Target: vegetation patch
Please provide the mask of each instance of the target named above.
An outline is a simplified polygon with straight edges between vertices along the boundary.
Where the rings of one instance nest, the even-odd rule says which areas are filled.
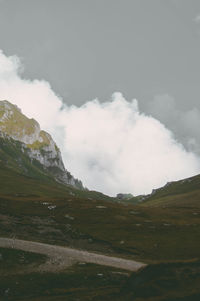
[[[191,301],[200,300],[196,297],[200,297],[200,263],[198,260],[197,262],[177,263],[169,263],[154,265],[150,265],[138,272],[132,275],[128,280],[121,290],[120,296],[122,299],[120,300],[132,300],[136,301],[149,300],[183,300]]]
[[[18,272],[23,271],[24,268],[28,268],[32,269],[32,268],[40,265],[46,262],[47,258],[47,256],[40,254],[18,250],[6,248],[0,248],[0,275],[6,275],[18,273]]]
[[[10,300],[53,300],[63,300],[87,300],[102,300],[108,297],[113,301],[119,293],[120,287],[124,284],[127,279],[128,275],[126,272],[116,269],[90,264],[81,263],[74,266],[62,273],[32,273],[25,275],[13,275],[5,277],[0,277],[0,297]]]

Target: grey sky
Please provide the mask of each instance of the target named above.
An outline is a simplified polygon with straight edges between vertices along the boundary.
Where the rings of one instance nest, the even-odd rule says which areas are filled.
[[[49,81],[56,92],[69,104],[73,103],[78,105],[97,97],[101,100],[106,101],[114,91],[121,91],[127,99],[138,98],[141,109],[150,113],[155,113],[156,117],[162,119],[163,107],[160,117],[158,109],[151,110],[150,106],[155,96],[167,94],[174,99],[177,110],[189,110],[195,107],[200,110],[200,24],[199,20],[200,10],[200,0],[194,0],[43,0],[0,0],[0,48],[8,55],[16,54],[23,59],[25,67],[24,76],[28,78],[43,78]],[[174,117],[174,129],[180,135],[180,125],[176,126]],[[165,116],[164,122],[170,127],[171,120]]]
[[[0,0],[0,48],[5,54],[0,53],[0,89],[1,99],[7,99],[18,105],[25,113],[39,121],[41,127],[50,132],[61,148],[66,167],[75,177],[80,178],[87,187],[113,195],[118,192],[131,192],[135,194],[147,193],[169,181],[191,176],[200,172],[200,0]],[[62,97],[66,105],[74,104],[78,106],[97,97],[101,101],[108,101],[115,90],[121,92],[127,100],[138,99],[140,110],[155,118],[138,113],[135,102],[131,104],[125,101],[120,93],[115,94],[112,102],[103,105],[97,102],[88,102],[83,108],[67,106],[61,112],[60,107],[61,103],[46,83],[38,81],[34,82],[22,80],[15,72],[15,63],[7,57],[14,54],[21,58],[25,68],[21,76],[28,79],[44,79],[50,82],[53,90]],[[167,129],[154,118],[160,120],[171,132]]]

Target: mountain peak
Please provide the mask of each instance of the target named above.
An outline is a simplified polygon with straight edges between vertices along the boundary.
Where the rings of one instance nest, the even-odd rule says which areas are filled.
[[[55,178],[60,181],[74,186],[78,183],[79,189],[82,184],[80,185],[81,182],[74,179],[68,171],[67,172],[63,163],[60,151],[50,134],[40,129],[40,125],[36,120],[27,118],[18,107],[7,100],[2,100],[4,101],[0,101],[0,132],[13,139],[22,143],[24,148],[25,146],[28,150],[29,156],[32,160],[36,160],[40,162],[45,168],[49,169],[53,169],[56,174]]]
[[[26,144],[31,144],[35,142],[35,141],[39,139],[40,127],[38,122],[25,116],[17,106],[11,103],[6,100],[2,101],[0,101],[0,130],[14,139],[22,142]]]

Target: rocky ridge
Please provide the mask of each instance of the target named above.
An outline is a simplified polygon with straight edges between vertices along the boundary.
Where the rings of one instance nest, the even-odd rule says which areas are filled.
[[[0,101],[0,136],[3,138],[10,138],[16,141],[21,142],[21,151],[24,152],[25,150],[31,160],[35,160],[39,162],[57,181],[62,183],[71,185],[80,189],[84,189],[83,188],[82,182],[76,179],[66,170],[62,160],[61,153],[55,142],[53,140],[50,134],[40,129],[40,125],[36,120],[27,118],[16,105],[14,105],[6,100],[2,100],[4,101]]]

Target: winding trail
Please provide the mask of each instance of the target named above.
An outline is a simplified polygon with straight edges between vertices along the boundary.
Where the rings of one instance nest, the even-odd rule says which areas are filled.
[[[49,257],[49,261],[45,264],[40,267],[40,271],[45,270],[43,271],[50,270],[61,270],[74,264],[78,262],[90,263],[113,267],[130,271],[136,271],[141,268],[146,266],[146,264],[140,262],[104,255],[102,255],[86,251],[79,250],[67,247],[60,246],[30,241],[20,240],[21,239],[1,238],[0,236],[0,247],[7,248],[11,248],[26,251],[33,252],[46,255]]]

